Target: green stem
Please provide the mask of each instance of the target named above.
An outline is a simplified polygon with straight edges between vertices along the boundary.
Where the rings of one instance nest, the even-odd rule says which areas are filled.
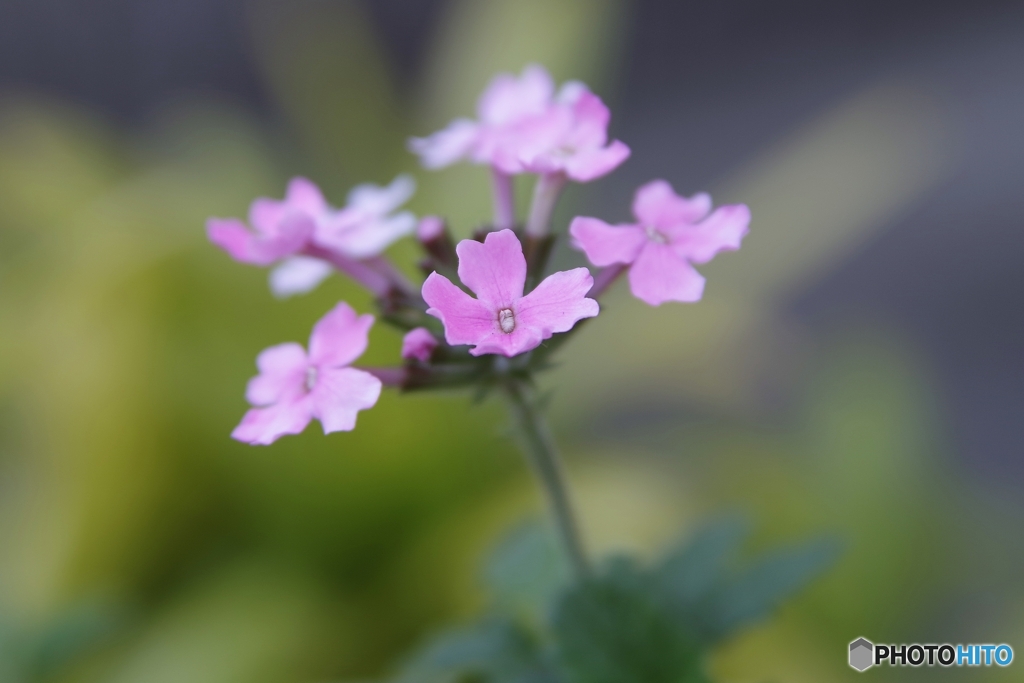
[[[566,553],[578,578],[582,580],[588,577],[591,572],[569,496],[565,475],[552,438],[543,419],[532,398],[530,389],[521,380],[510,378],[503,384],[511,414],[523,449],[535,474],[544,489]]]

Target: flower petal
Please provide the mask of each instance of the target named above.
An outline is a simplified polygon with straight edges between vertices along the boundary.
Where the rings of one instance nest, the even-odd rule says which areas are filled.
[[[374,317],[369,314],[359,316],[347,302],[339,302],[335,307],[316,323],[311,334],[309,345],[309,361],[321,371],[327,368],[344,366],[350,364],[364,352],[368,344],[368,332],[374,321]]]
[[[727,205],[718,208],[709,216],[696,225],[683,225],[677,228],[667,230],[666,234],[670,237],[675,253],[693,263],[700,264],[710,261],[722,250],[739,250],[742,240],[748,232],[750,212],[746,205]]]
[[[462,282],[474,292],[480,301],[493,311],[509,306],[522,295],[526,277],[526,263],[521,244],[512,230],[506,229],[487,234],[483,243],[468,239],[460,242],[456,248],[459,259],[458,274]]]
[[[606,147],[582,149],[566,159],[564,165],[566,174],[573,180],[577,182],[590,182],[611,172],[625,161],[631,154],[630,148],[620,141],[614,140]]]
[[[384,215],[394,210],[406,202],[415,193],[416,183],[412,176],[407,174],[400,174],[389,185],[382,187],[371,183],[359,184],[349,192],[346,208],[351,208],[377,215]]]
[[[247,385],[246,398],[249,403],[255,406],[266,406],[287,398],[302,394],[308,362],[305,350],[298,343],[284,343],[267,348],[258,355],[256,362],[259,374],[251,379]]]
[[[438,341],[430,331],[423,327],[418,327],[404,334],[401,353],[402,358],[407,359],[415,359],[423,362],[427,362],[434,350],[438,345]]]
[[[406,211],[390,216],[371,216],[359,223],[347,226],[335,232],[323,231],[317,241],[324,246],[337,250],[350,258],[363,259],[380,255],[394,242],[414,231],[416,227],[416,217],[410,212]]]
[[[441,320],[444,325],[446,341],[452,345],[470,344],[474,345],[479,344],[496,332],[501,334],[497,321],[497,312],[488,308],[480,301],[471,297],[445,277],[435,272],[428,276],[422,287],[422,295],[429,307],[427,313]]]
[[[703,291],[705,280],[688,262],[678,257],[669,245],[650,243],[644,246],[629,272],[629,281],[633,295],[652,306],[657,306],[667,301],[694,302],[700,300]]]
[[[476,122],[468,119],[455,119],[447,127],[424,138],[410,138],[408,142],[408,149],[419,157],[423,167],[432,170],[443,168],[467,157],[478,138],[479,126]]]
[[[265,408],[255,408],[248,410],[241,422],[233,431],[231,435],[236,440],[255,445],[269,445],[283,435],[301,433],[312,419],[311,405],[307,397],[301,399],[279,403]]]
[[[633,213],[642,224],[664,230],[682,223],[695,223],[707,215],[711,207],[711,197],[705,193],[697,194],[690,198],[685,198],[676,194],[669,183],[663,180],[654,180],[640,187],[636,193],[633,205]]]
[[[381,394],[382,383],[378,378],[367,372],[352,368],[330,368],[320,372],[310,396],[313,416],[320,420],[325,434],[340,431],[350,431],[355,427],[357,411],[373,407]]]
[[[269,277],[270,288],[275,297],[282,298],[310,292],[333,272],[333,266],[329,263],[320,259],[303,256],[293,256],[282,261],[270,272]]]
[[[546,278],[530,293],[518,301],[515,308],[516,326],[514,334],[521,328],[533,328],[541,339],[551,338],[552,334],[568,331],[581,319],[599,315],[599,306],[597,301],[585,297],[593,285],[593,279],[587,268],[577,268],[568,271],[556,272]]]
[[[210,219],[207,224],[207,230],[210,241],[224,249],[237,261],[264,266],[296,253],[305,247],[313,233],[314,227],[312,220],[304,216],[292,216],[278,226],[276,233],[270,234],[256,234],[247,229],[243,223],[236,219]]]
[[[589,261],[596,266],[604,267],[616,263],[632,263],[648,240],[642,227],[634,225],[625,225],[614,227],[597,218],[585,217],[575,217],[571,223],[569,230],[574,246],[584,251]]]
[[[489,125],[502,125],[511,123],[531,115],[540,113],[547,108],[553,98],[554,86],[552,78],[544,68],[538,65],[527,65],[518,78],[511,74],[500,74],[493,79],[484,91],[478,101],[477,111],[480,121]]]

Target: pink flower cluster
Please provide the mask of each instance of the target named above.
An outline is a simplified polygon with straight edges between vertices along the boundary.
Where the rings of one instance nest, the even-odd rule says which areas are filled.
[[[600,272],[596,278],[584,267],[544,275],[551,242],[546,233],[554,205],[565,181],[586,182],[607,174],[629,157],[629,149],[619,141],[608,142],[609,109],[580,82],[567,82],[556,92],[553,80],[543,68],[529,65],[519,77],[506,73],[495,78],[478,101],[478,120],[460,119],[430,136],[409,141],[426,168],[439,168],[461,160],[491,166],[495,180],[495,223],[488,232],[455,244],[444,221],[431,215],[419,221],[401,207],[415,190],[411,177],[399,176],[388,186],[361,185],[352,190],[343,209],[330,206],[314,183],[298,177],[290,182],[284,200],[257,199],[250,208],[248,225],[237,219],[209,219],[208,238],[239,262],[272,267],[269,286],[278,297],[310,291],[336,269],[373,293],[386,321],[404,330],[400,365],[383,368],[351,367],[366,349],[373,315],[360,315],[342,301],[314,326],[307,350],[295,342],[272,346],[257,356],[258,375],[250,381],[245,397],[252,406],[231,436],[249,444],[270,444],[282,435],[300,433],[315,417],[327,433],[354,429],[357,412],[374,406],[384,384],[409,389],[494,383],[510,366],[489,359],[523,357],[518,372],[542,370],[547,340],[569,334],[579,321],[599,314],[598,298],[619,274],[627,273],[632,294],[654,307],[667,301],[694,302],[702,297],[705,279],[694,269],[722,251],[738,249],[751,219],[746,205],[729,205],[713,210],[708,194],[680,197],[665,180],[655,180],[638,189],[633,205],[635,222],[613,226],[597,218],[576,217],[568,229],[572,242]],[[423,264],[427,277],[418,291],[382,252],[397,239],[414,232],[427,257]],[[512,201],[512,175],[537,174],[533,205],[525,229],[517,228]]]
[[[438,169],[462,160],[488,165],[505,174],[535,173],[540,174],[562,173],[576,182],[588,182],[609,173],[622,163],[630,154],[629,147],[617,140],[608,143],[607,128],[611,114],[602,101],[581,83],[574,81],[566,82],[556,93],[554,82],[546,70],[536,64],[525,68],[519,78],[509,73],[497,76],[480,97],[477,107],[478,120],[456,119],[448,127],[425,138],[413,138],[409,148],[418,155],[426,169]]]

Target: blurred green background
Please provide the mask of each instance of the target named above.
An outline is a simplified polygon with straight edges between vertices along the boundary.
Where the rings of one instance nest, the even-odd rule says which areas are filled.
[[[746,201],[755,216],[747,244],[704,268],[710,284],[701,304],[646,308],[619,287],[545,380],[590,545],[598,552],[629,548],[647,557],[709,516],[738,507],[757,521],[756,548],[832,531],[848,541],[842,562],[769,623],[741,635],[713,663],[723,681],[852,681],[845,646],[859,635],[880,642],[1008,642],[1024,654],[1022,563],[1020,326],[1021,304],[1019,195],[1021,132],[1006,125],[1022,107],[1003,79],[1020,55],[1024,23],[998,3],[970,12],[967,25],[942,2],[925,30],[914,34],[872,2],[863,24],[805,11],[807,3],[734,3],[719,13],[700,5],[657,22],[659,3],[582,0],[431,3],[430,19],[410,28],[421,46],[402,64],[407,34],[388,30],[387,12],[417,15],[416,3],[301,2],[233,3],[261,99],[255,104],[234,93],[171,87],[142,115],[125,116],[76,90],[18,80],[17,23],[61,36],[76,15],[52,0],[37,24],[25,19],[29,2],[8,5],[0,112],[0,681],[319,682],[378,678],[434,628],[471,617],[482,606],[477,567],[501,534],[544,507],[506,431],[500,405],[459,395],[385,395],[352,433],[323,436],[316,427],[264,449],[231,442],[257,351],[276,342],[304,339],[312,323],[340,298],[370,311],[368,296],[336,277],[309,296],[277,302],[268,291],[265,271],[234,263],[204,239],[206,217],[242,215],[255,196],[280,196],[288,177],[300,173],[316,180],[337,204],[351,185],[411,171],[420,183],[412,210],[448,216],[462,235],[490,216],[487,173],[469,165],[427,175],[404,150],[404,141],[470,112],[490,75],[539,61],[559,79],[583,78],[611,104],[614,134],[634,147],[621,174],[566,193],[556,226],[578,213],[625,220],[632,188],[653,177],[667,177],[682,194],[709,189],[719,202]],[[713,41],[722,81],[659,61],[655,48],[721,30],[735,13],[756,36],[766,21],[780,41],[807,48],[777,59],[760,43]],[[877,680],[1018,680],[1019,662],[1007,670],[872,670]],[[815,61],[815,20],[852,36],[829,61]],[[367,365],[396,360],[401,338],[382,325],[373,330]],[[391,255],[412,274],[416,249],[404,242]],[[203,16],[167,1],[164,14],[199,23]],[[950,71],[952,63],[991,75],[988,85]],[[822,85],[808,94],[789,82],[794,73]],[[942,346],[964,328],[976,345]],[[778,26],[809,21],[795,39]],[[952,26],[964,39],[952,45],[940,39]],[[187,55],[190,44],[170,42],[169,53]],[[883,41],[869,27],[895,24]],[[895,4],[915,18],[922,3]],[[579,264],[579,256],[562,249],[562,264]],[[981,380],[963,379],[976,359]],[[866,54],[872,68],[850,70]],[[530,186],[516,188],[524,207]]]

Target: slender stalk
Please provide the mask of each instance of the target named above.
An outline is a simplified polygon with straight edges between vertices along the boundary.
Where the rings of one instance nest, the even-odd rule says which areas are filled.
[[[571,502],[564,472],[553,441],[541,414],[537,410],[529,389],[521,380],[510,378],[505,382],[504,387],[510,411],[524,452],[547,497],[550,509],[554,517],[565,551],[578,578],[583,579],[589,576],[591,572]]]
[[[304,250],[304,254],[327,261],[340,271],[370,291],[377,297],[385,296],[391,288],[391,282],[387,276],[361,261],[349,258],[335,251],[314,246],[310,246]]]
[[[514,204],[513,181],[512,177],[496,168],[492,167],[492,182],[494,206],[494,230],[511,229],[515,228],[515,209]]]
[[[529,216],[525,231],[527,236],[535,238],[541,238],[547,235],[552,214],[558,199],[567,181],[566,176],[560,172],[541,175],[536,182]]]

